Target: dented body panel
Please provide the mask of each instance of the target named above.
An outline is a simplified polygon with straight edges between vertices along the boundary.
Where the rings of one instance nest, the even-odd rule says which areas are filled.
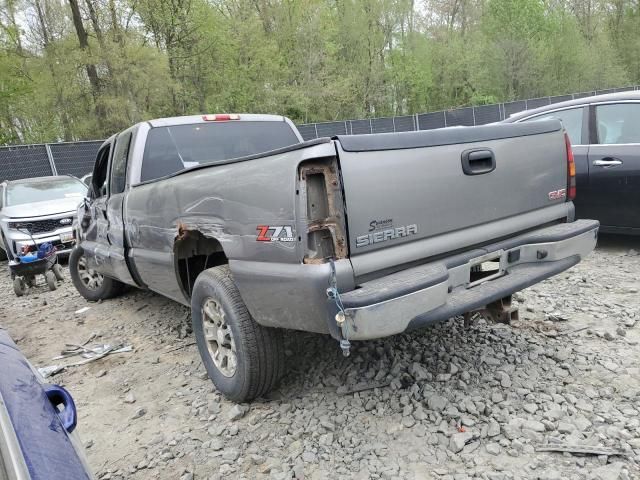
[[[94,184],[94,197],[81,207],[78,237],[91,265],[105,275],[158,293],[189,306],[191,290],[199,272],[226,263],[252,317],[263,326],[329,333],[336,338],[366,339],[398,333],[412,326],[445,319],[444,315],[504,296],[574,265],[594,247],[598,223],[573,223],[573,203],[550,193],[566,187],[566,149],[560,123],[555,121],[421,132],[317,139],[293,144],[264,153],[193,165],[188,146],[178,155],[185,168],[149,181],[143,181],[142,161],[167,161],[162,150],[156,158],[146,158],[146,138],[154,128],[203,123],[199,116],[156,120],[132,127],[126,167],[126,186],[119,194]],[[288,120],[273,116],[246,116],[249,121],[282,122],[293,127]],[[500,268],[483,276],[480,265],[487,258]],[[93,179],[101,179],[100,168],[107,168],[100,150]],[[333,287],[344,299],[344,311],[330,294]],[[104,148],[112,148],[108,142],[121,142],[122,134],[105,142]],[[117,161],[111,152],[108,172]],[[468,163],[479,158],[477,172]]]

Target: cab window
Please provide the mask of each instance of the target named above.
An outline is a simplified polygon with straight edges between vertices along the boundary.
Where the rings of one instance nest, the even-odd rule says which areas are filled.
[[[124,190],[126,182],[126,173],[127,161],[132,135],[131,131],[118,135],[115,146],[111,169],[110,192],[111,195],[122,193]]]
[[[107,185],[108,184],[107,177],[109,158],[111,147],[111,142],[100,149],[96,157],[96,161],[91,181],[91,198],[98,198],[107,194]]]
[[[581,107],[550,112],[546,112],[537,116],[526,119],[525,122],[532,121],[539,121],[543,120],[556,119],[561,121],[573,145],[582,144],[583,116],[584,107]]]
[[[619,104],[596,105],[596,116],[598,139],[598,144],[621,144],[640,143],[640,103],[623,103]]]

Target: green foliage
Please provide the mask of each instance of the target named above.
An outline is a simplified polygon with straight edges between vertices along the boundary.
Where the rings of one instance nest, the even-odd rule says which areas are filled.
[[[552,95],[640,83],[640,4],[635,0],[602,0],[587,7],[576,0],[567,3],[533,0],[77,0],[82,23],[72,22],[73,0],[0,0],[0,143],[12,143],[103,138],[136,122],[151,118],[208,112],[248,112],[285,114],[297,122],[327,121],[339,119],[408,114],[467,105],[482,105],[519,98]],[[83,30],[88,37],[83,47]]]

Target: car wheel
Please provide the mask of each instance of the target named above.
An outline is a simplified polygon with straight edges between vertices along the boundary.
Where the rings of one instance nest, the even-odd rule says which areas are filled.
[[[19,297],[23,296],[26,292],[27,287],[26,283],[22,277],[15,277],[13,281],[13,286],[15,294]]]
[[[64,280],[64,276],[62,266],[57,263],[53,265],[52,270],[55,276],[58,281],[62,281]]]
[[[57,289],[57,282],[56,277],[53,271],[49,270],[45,272],[45,279],[48,286],[51,291],[53,291]]]
[[[95,270],[89,267],[87,260],[81,247],[75,247],[72,251],[69,258],[69,270],[73,285],[80,294],[86,299],[90,301],[96,301],[110,298],[120,293],[123,289],[123,284],[113,279],[104,276]]]
[[[228,399],[238,402],[249,401],[264,394],[274,387],[284,371],[284,352],[282,335],[279,330],[261,326],[251,317],[231,276],[230,269],[226,265],[205,270],[198,276],[193,289],[191,303],[193,329],[200,355],[209,376],[218,390]]]

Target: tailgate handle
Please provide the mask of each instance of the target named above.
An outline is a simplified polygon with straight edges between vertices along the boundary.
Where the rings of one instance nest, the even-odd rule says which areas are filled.
[[[464,151],[461,156],[463,172],[467,175],[478,175],[492,172],[496,167],[495,157],[493,151],[487,148],[480,149],[473,149]]]

